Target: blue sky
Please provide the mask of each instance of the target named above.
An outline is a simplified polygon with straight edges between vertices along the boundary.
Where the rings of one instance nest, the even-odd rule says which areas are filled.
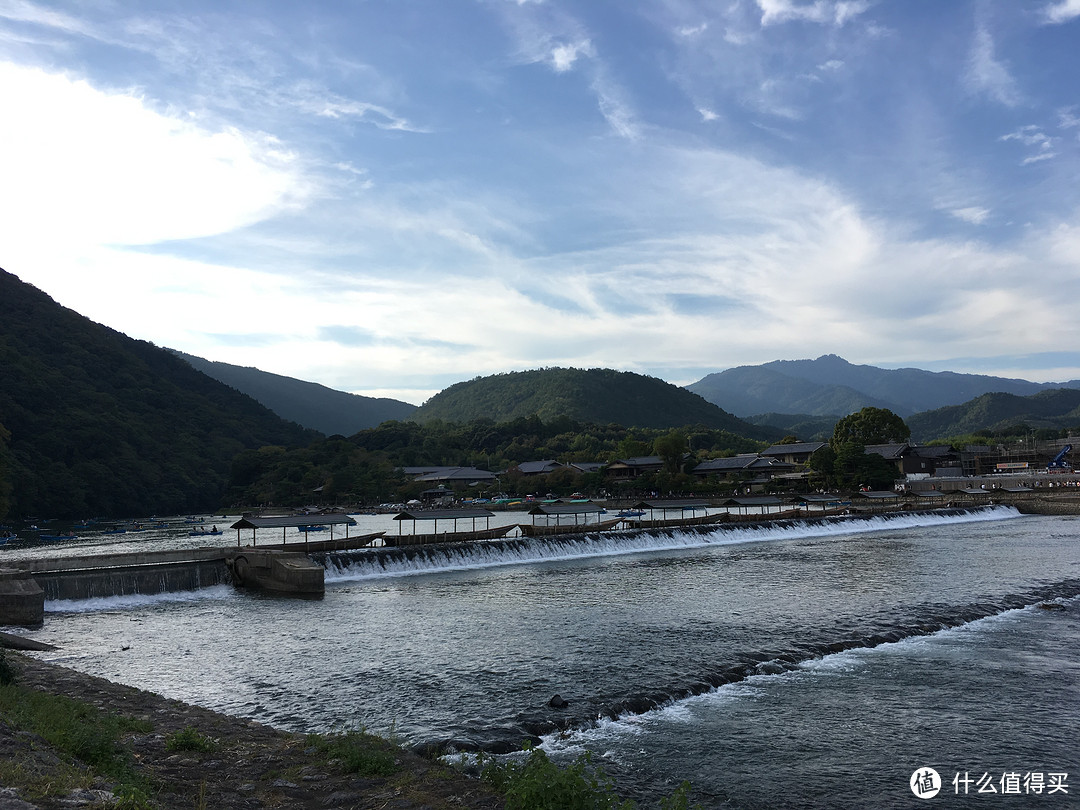
[[[856,363],[970,371],[1048,381],[1080,378],[1080,0],[730,0],[721,3],[692,0],[368,0],[364,2],[0,2],[0,266],[83,314],[129,335],[215,360],[256,367],[354,392],[420,402],[448,384],[480,375],[547,366],[606,367],[648,373],[682,385],[731,366],[836,353]]]

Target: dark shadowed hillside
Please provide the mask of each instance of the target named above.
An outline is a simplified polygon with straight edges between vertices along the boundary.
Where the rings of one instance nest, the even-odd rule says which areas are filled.
[[[315,434],[279,418],[256,401],[204,375],[168,351],[113,331],[61,306],[39,290],[0,269],[0,446],[1,477],[10,484],[11,514],[45,517],[133,516],[189,512],[220,507],[233,457],[247,447],[306,444]]]
[[[458,422],[486,419],[501,422],[535,415],[546,421],[564,416],[579,422],[657,428],[697,425],[726,430],[749,437],[768,440],[778,435],[775,429],[758,427],[742,421],[685,389],[652,377],[607,369],[560,369],[556,368],[495,375],[456,384],[442,391],[420,407],[413,417],[420,421],[436,419]]]
[[[1002,393],[985,394],[961,405],[945,407],[913,415],[906,420],[912,431],[912,438],[921,441],[969,434],[982,430],[997,432],[1022,424],[1033,430],[1047,428],[1058,430],[1080,427],[1080,389],[1051,389],[1026,397]]]
[[[283,418],[328,435],[338,434],[348,436],[386,421],[408,419],[416,409],[415,405],[388,398],[375,398],[357,395],[335,390],[316,383],[308,382],[267,372],[254,368],[231,365],[177,352],[184,359],[201,372],[253,398]]]
[[[741,417],[774,412],[778,413],[843,416],[869,406],[889,409],[902,416],[950,405],[958,405],[986,393],[999,392],[1027,396],[1052,388],[1080,388],[1080,380],[1051,384],[1041,384],[1023,380],[950,372],[932,372],[913,368],[885,369],[864,365],[854,365],[835,355],[826,355],[813,360],[775,361],[757,366],[742,366],[707,376],[686,387],[722,408]]]

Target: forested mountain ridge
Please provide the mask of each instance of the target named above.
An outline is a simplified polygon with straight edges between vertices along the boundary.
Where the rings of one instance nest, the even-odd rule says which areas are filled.
[[[1080,389],[1057,388],[1024,397],[1006,393],[988,393],[960,405],[949,406],[912,415],[906,420],[912,432],[912,439],[922,441],[966,435],[982,431],[998,433],[1010,429],[1051,430],[1059,430],[1080,427]]]
[[[335,390],[319,384],[275,374],[250,367],[242,367],[205,359],[180,352],[175,353],[203,373],[253,398],[283,418],[328,435],[338,434],[348,436],[386,421],[409,419],[417,406],[393,399],[368,397]]]
[[[546,421],[564,417],[581,422],[651,428],[673,428],[696,425],[725,430],[752,438],[766,440],[778,438],[778,431],[749,424],[733,416],[694,393],[656,378],[608,369],[550,368],[486,376],[453,385],[426,401],[412,416],[421,422],[437,419],[453,422],[467,422],[483,418],[499,422],[534,416]]]
[[[241,450],[268,445],[300,446],[318,435],[280,418],[252,399],[199,372],[167,350],[128,337],[59,305],[43,292],[0,269],[0,502],[0,517],[9,505],[11,515],[55,517],[129,516],[184,513],[218,508],[228,483],[231,461]]]
[[[932,372],[914,368],[888,369],[852,364],[837,355],[826,355],[813,360],[775,361],[757,366],[742,366],[709,375],[686,387],[722,408],[740,417],[769,413],[843,416],[869,406],[887,408],[902,416],[951,405],[958,405],[987,393],[1003,392],[1025,397],[1052,388],[1080,388],[1080,381],[1041,384],[1025,380],[951,372]]]

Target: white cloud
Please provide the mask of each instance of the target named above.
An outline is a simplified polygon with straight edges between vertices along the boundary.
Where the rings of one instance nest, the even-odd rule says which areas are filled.
[[[5,125],[0,128],[0,175],[8,192],[0,196],[0,218],[9,250],[13,241],[46,241],[57,238],[54,227],[63,227],[62,239],[83,244],[145,244],[224,233],[258,221],[302,201],[313,190],[298,171],[296,156],[270,136],[231,129],[212,131],[201,129],[186,119],[156,113],[135,93],[104,93],[80,79],[0,62],[0,109],[4,110]]]
[[[719,115],[710,109],[702,107],[698,107],[697,110],[703,121],[708,122],[714,121],[719,119]]]
[[[862,0],[817,0],[811,3],[800,3],[795,0],[755,0],[762,13],[761,21],[762,27],[794,20],[833,25],[839,27],[863,13],[870,7],[870,3]]]
[[[1021,161],[1021,166],[1057,157],[1054,147],[1059,139],[1048,135],[1035,125],[1027,125],[1013,132],[1000,137],[999,140],[1004,142],[1015,141],[1033,149],[1034,153],[1027,156]]]
[[[1011,107],[1020,103],[1021,95],[1015,80],[1005,65],[996,58],[994,39],[986,28],[980,27],[976,31],[969,57],[966,78],[968,85],[973,91],[984,94],[1000,104]]]
[[[949,213],[953,216],[968,223],[978,225],[982,224],[987,220],[991,213],[989,209],[978,207],[967,207],[952,210]]]
[[[1047,5],[1043,10],[1043,16],[1046,22],[1050,24],[1059,24],[1066,23],[1080,16],[1080,0],[1059,0],[1059,2]]]
[[[548,61],[556,72],[565,72],[570,70],[579,57],[590,57],[594,55],[592,44],[588,39],[576,42],[558,44],[551,49]]]

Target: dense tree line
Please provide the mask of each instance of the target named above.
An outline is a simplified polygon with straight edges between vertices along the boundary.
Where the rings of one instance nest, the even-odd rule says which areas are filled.
[[[512,470],[522,462],[541,460],[607,462],[617,459],[659,455],[665,467],[658,475],[637,480],[623,488],[637,490],[689,491],[712,488],[687,473],[687,468],[705,458],[762,450],[767,444],[724,431],[698,426],[677,431],[579,423],[564,416],[545,421],[536,415],[501,423],[483,419],[465,423],[433,421],[423,425],[412,422],[388,422],[350,437],[334,436],[302,448],[267,447],[242,452],[233,460],[229,504],[295,506],[315,501],[370,504],[405,501],[433,485],[414,482],[401,473],[401,468],[429,465],[471,467],[505,473],[497,485],[487,484],[462,494],[492,494],[500,488],[511,494],[571,494],[575,492],[596,496],[615,486],[601,475],[561,470],[545,477],[525,479]]]

